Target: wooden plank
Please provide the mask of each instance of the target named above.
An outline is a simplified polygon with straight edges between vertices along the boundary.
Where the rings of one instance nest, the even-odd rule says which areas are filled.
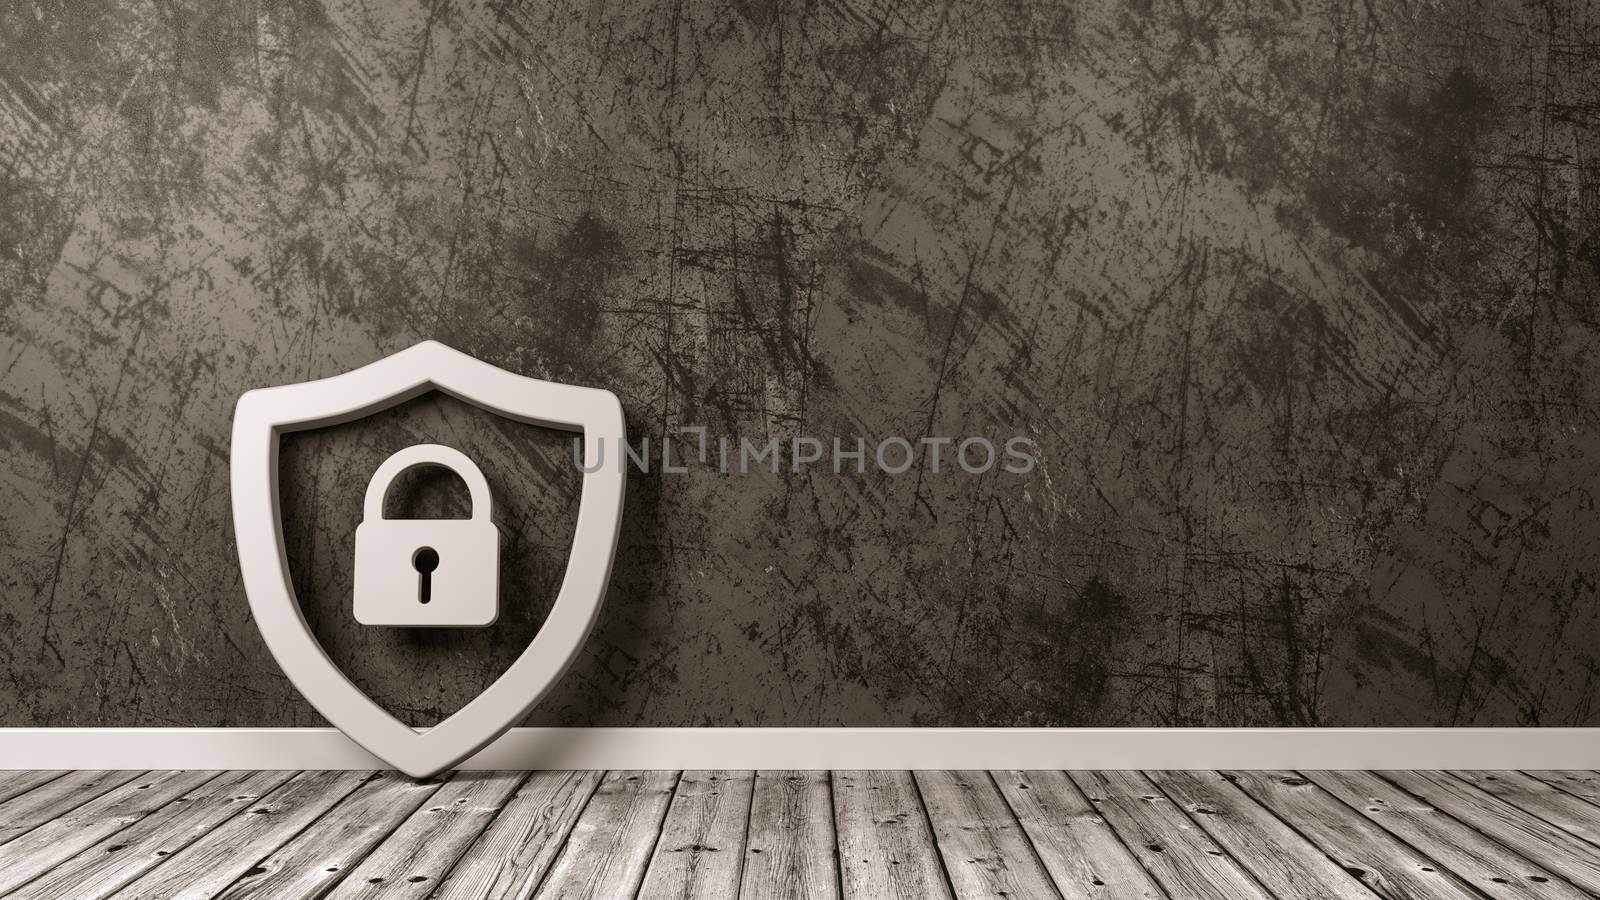
[[[1518,771],[1460,771],[1451,773],[1483,791],[1500,799],[1593,844],[1600,845],[1600,807],[1539,779]]]
[[[679,775],[672,771],[616,772],[606,774],[574,825],[564,849],[536,896],[540,898],[575,898],[607,900],[634,896],[640,885]]]
[[[342,879],[439,789],[441,782],[434,780],[420,782],[392,773],[378,773],[311,825],[249,870],[219,896],[225,900],[266,897],[275,900],[317,900]]]
[[[0,770],[0,804],[66,774],[68,770]]]
[[[0,804],[0,845],[6,844],[45,822],[60,817],[141,775],[142,771],[84,771],[70,772]]]
[[[991,773],[1002,793],[1061,894],[1070,900],[1108,900],[1112,898],[1163,898],[1167,896],[1135,858],[1107,822],[1063,771],[1011,771]]]
[[[918,771],[915,776],[953,893],[958,899],[1003,896],[1018,900],[1059,898],[1049,874],[989,774],[980,770],[968,771]]]
[[[839,876],[830,783],[828,772],[778,770],[757,772],[753,793],[741,891],[746,896],[769,898],[825,898],[831,900],[839,897]]]
[[[1465,823],[1416,798],[1370,772],[1324,770],[1300,773],[1359,813],[1443,866],[1474,888],[1495,898],[1562,898],[1566,900],[1587,896],[1552,872],[1533,865]]]
[[[1242,865],[1273,895],[1301,900],[1372,900],[1373,892],[1273,814],[1229,783],[1217,772],[1179,771],[1155,771],[1146,773],[1150,780],[1189,815],[1221,848]]]
[[[603,772],[591,771],[542,771],[533,773],[520,787],[481,836],[459,860],[436,895],[437,900],[524,900],[531,897],[558,855],[579,816],[601,780]]]
[[[118,833],[108,836],[12,895],[15,900],[97,900],[108,896],[241,812],[289,780],[293,772],[226,772]]]
[[[706,898],[710,900],[733,900],[738,897],[754,784],[754,773],[731,771],[684,771],[676,787],[639,895],[643,898]]]
[[[213,771],[163,771],[133,779],[62,816],[41,824],[8,844],[0,858],[0,897],[21,886],[103,839],[122,830],[202,785],[220,773]]]
[[[910,771],[834,771],[832,778],[834,810],[841,872],[842,893],[845,900],[879,898],[950,900],[952,894],[916,784]]]
[[[1600,773],[1584,770],[1544,770],[1526,772],[1531,776],[1557,787],[1564,791],[1594,803],[1600,803]]]
[[[478,837],[524,779],[526,772],[460,772],[455,774],[327,895],[330,900],[364,900],[368,898],[417,898],[429,896],[438,887],[470,844]]]
[[[1290,771],[1263,772],[1228,771],[1221,776],[1296,829],[1346,871],[1380,896],[1394,900],[1472,900],[1481,896],[1436,863],[1298,773]]]
[[[300,773],[281,787],[183,849],[167,857],[163,863],[111,895],[121,900],[184,900],[213,897],[351,793],[375,773],[318,771]]]
[[[1398,787],[1462,821],[1514,851],[1524,858],[1560,875],[1568,881],[1593,894],[1600,894],[1600,849],[1525,811],[1496,798],[1445,772],[1415,771],[1394,771],[1380,774]]]
[[[1199,828],[1142,774],[1133,771],[1071,772],[1071,778],[1163,889],[1176,898],[1211,898],[1227,900],[1270,897],[1241,866]]]

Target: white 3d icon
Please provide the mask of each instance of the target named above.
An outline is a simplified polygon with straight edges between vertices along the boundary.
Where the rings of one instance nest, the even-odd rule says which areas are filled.
[[[492,495],[486,478],[472,460],[457,450],[433,443],[407,447],[388,458],[373,476],[365,496],[363,521],[356,531],[354,602],[354,618],[363,625],[410,627],[483,627],[493,624],[498,615],[499,532],[492,521]],[[423,464],[451,469],[467,483],[473,510],[467,520],[384,519],[384,501],[395,478],[409,469]]]
[[[600,613],[619,533],[624,491],[624,467],[599,465],[602,442],[621,447],[626,428],[620,402],[609,391],[542,381],[511,373],[429,340],[351,372],[316,381],[248,391],[237,403],[232,436],[232,502],[242,577],[254,618],[271,653],[301,694],[336,727],[373,754],[413,777],[428,777],[450,768],[498,738],[544,697],[578,655]],[[344,423],[394,406],[433,390],[521,422],[582,433],[585,462],[580,503],[571,552],[558,596],[536,638],[492,685],[449,718],[426,730],[414,731],[361,692],[328,658],[303,617],[292,586],[279,511],[278,472],[279,437],[284,433]],[[397,453],[373,479],[373,487],[386,490],[389,477],[414,464],[444,464],[459,471],[472,487],[476,467],[458,452],[435,445],[421,445]],[[475,508],[490,529],[487,484],[482,482],[483,496],[473,487]],[[364,527],[374,523],[370,490]],[[430,521],[418,525],[459,524]]]

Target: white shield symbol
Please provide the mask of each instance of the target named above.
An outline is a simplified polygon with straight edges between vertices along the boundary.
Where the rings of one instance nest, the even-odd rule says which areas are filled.
[[[624,467],[600,464],[603,441],[620,453],[626,427],[620,401],[608,391],[549,382],[513,374],[433,341],[426,341],[359,369],[317,381],[248,391],[238,401],[232,433],[231,485],[234,519],[242,577],[254,619],[271,653],[297,689],[331,723],[370,752],[413,777],[427,777],[450,768],[498,738],[545,696],[576,657],[599,615],[618,538],[624,494]],[[330,661],[305,621],[292,586],[279,511],[278,466],[279,437],[285,433],[348,422],[407,401],[433,389],[514,420],[583,434],[585,465],[573,545],[558,596],[538,634],[513,664],[485,691],[445,721],[417,733],[368,698]]]

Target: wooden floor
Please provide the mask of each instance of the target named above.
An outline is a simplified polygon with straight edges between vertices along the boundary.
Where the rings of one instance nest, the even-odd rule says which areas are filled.
[[[1593,772],[1214,772],[902,771],[770,772],[581,771],[462,773],[430,783],[370,772],[0,772],[0,896],[24,898],[508,898],[544,897],[1102,898],[1578,898],[1600,896],[1600,776]]]

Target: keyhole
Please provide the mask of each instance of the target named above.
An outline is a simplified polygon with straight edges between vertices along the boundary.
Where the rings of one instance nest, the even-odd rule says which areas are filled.
[[[413,565],[420,575],[419,602],[426,605],[431,599],[431,574],[438,567],[440,560],[438,553],[433,548],[424,546],[415,552],[412,559]]]

